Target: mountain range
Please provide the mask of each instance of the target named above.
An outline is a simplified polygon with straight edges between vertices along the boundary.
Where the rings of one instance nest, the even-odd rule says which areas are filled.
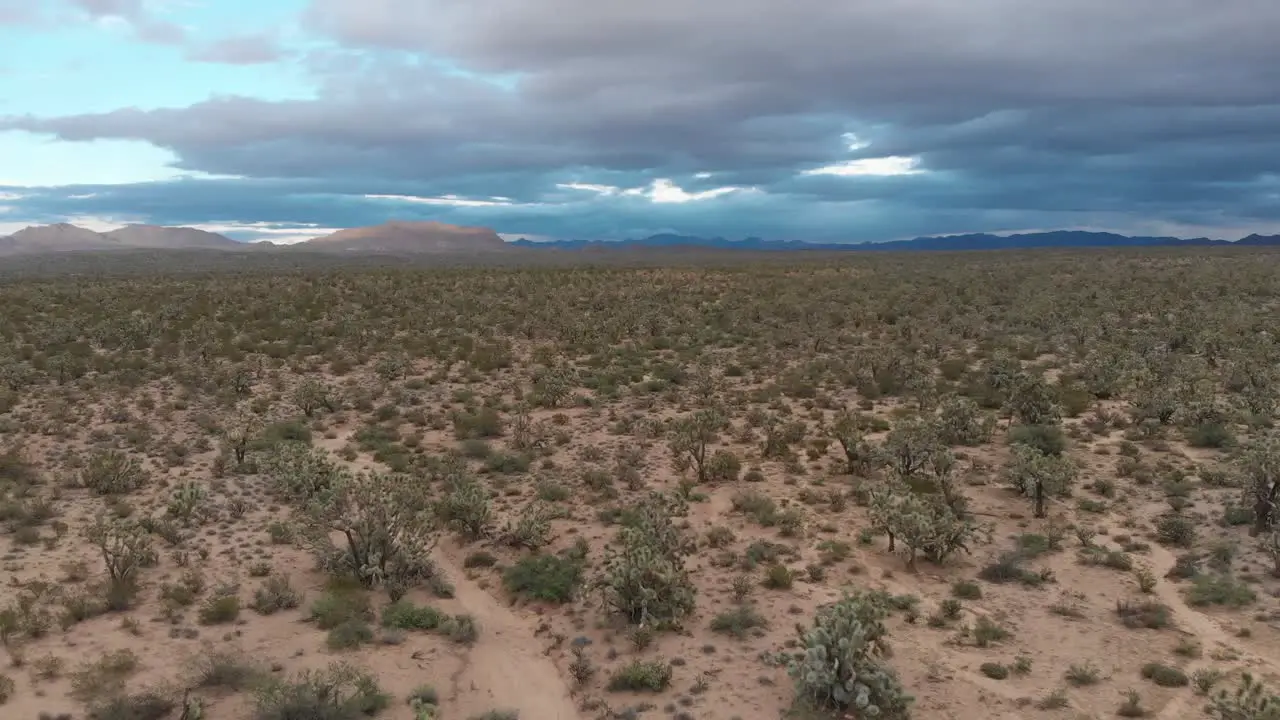
[[[710,250],[742,250],[758,252],[795,251],[941,251],[1061,248],[1247,246],[1280,246],[1280,235],[1252,235],[1233,241],[1204,238],[1129,236],[1103,232],[1053,231],[1000,236],[987,233],[925,237],[877,243],[846,244],[754,239],[735,240],[666,234],[624,241],[531,241],[524,238],[506,242],[493,229],[414,221],[392,221],[378,225],[345,229],[296,244],[242,243],[218,234],[190,227],[128,225],[102,234],[67,223],[29,227],[8,236],[0,236],[0,256],[119,250],[219,250],[249,252],[311,252],[374,255],[437,254],[446,255],[523,251]]]
[[[1235,241],[1204,238],[1187,239],[1174,237],[1130,236],[1104,232],[1074,231],[1048,231],[1003,236],[985,233],[920,237],[912,239],[870,243],[811,243],[799,241],[765,240],[753,237],[740,240],[661,234],[641,239],[615,242],[607,241],[533,241],[518,239],[508,243],[520,247],[575,250],[602,249],[618,246],[657,248],[693,247],[761,251],[787,251],[806,250],[837,251],[933,251],[1000,250],[1050,248],[1192,246],[1280,246],[1280,235],[1266,236],[1254,234]]]

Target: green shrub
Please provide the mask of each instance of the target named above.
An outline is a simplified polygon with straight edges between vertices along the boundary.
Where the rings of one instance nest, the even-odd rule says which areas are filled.
[[[1195,543],[1196,533],[1195,522],[1184,516],[1173,514],[1167,514],[1160,517],[1156,523],[1157,540],[1162,544],[1185,548],[1191,547]]]
[[[583,564],[577,559],[558,555],[538,554],[524,557],[503,573],[503,585],[511,594],[538,601],[560,603],[572,600],[582,580]]]
[[[104,699],[97,699],[91,703],[87,713],[87,720],[161,720],[169,716],[176,705],[174,698],[156,691],[144,691],[139,693],[129,694],[116,694]]]
[[[611,691],[625,691],[638,692],[642,691],[657,692],[662,692],[669,686],[672,676],[672,667],[669,663],[659,660],[650,661],[634,660],[611,675],[606,688]]]
[[[1008,667],[1000,663],[990,662],[985,662],[980,665],[979,669],[982,674],[992,679],[1001,680],[1005,679],[1009,676],[1010,672]]]
[[[407,599],[401,599],[384,607],[381,614],[381,623],[383,627],[410,630],[434,631],[439,628],[447,615],[428,605],[417,606]]]
[[[373,641],[374,635],[373,630],[368,623],[361,619],[351,618],[331,628],[328,633],[326,640],[327,647],[332,650],[342,650],[353,649]]]
[[[1183,687],[1189,685],[1190,680],[1182,670],[1156,662],[1151,662],[1143,666],[1141,670],[1142,677],[1149,680],[1162,687]]]
[[[211,625],[229,623],[238,619],[241,608],[240,598],[233,589],[224,589],[212,595],[204,601],[198,612],[199,623],[206,625]]]
[[[1216,605],[1232,607],[1243,607],[1256,601],[1256,593],[1248,586],[1229,575],[1223,574],[1199,574],[1192,578],[1192,584],[1184,591],[1188,604],[1197,607]]]
[[[290,680],[278,679],[264,685],[256,693],[253,720],[361,720],[386,708],[391,698],[382,692],[374,676],[345,663],[334,663],[324,670],[305,670]]]
[[[106,450],[92,452],[80,476],[81,485],[101,495],[125,494],[141,488],[150,478],[139,461],[118,450]]]
[[[715,632],[727,634],[738,639],[745,639],[751,629],[768,627],[767,619],[752,607],[748,605],[741,605],[732,609],[716,615],[710,623],[710,629]]]
[[[315,622],[320,629],[329,630],[349,620],[371,621],[374,617],[368,596],[359,590],[351,589],[331,589],[311,603],[309,614],[309,619]]]
[[[255,592],[253,602],[251,606],[258,614],[269,615],[284,610],[293,609],[299,606],[302,600],[302,596],[292,588],[289,578],[283,575],[275,575],[267,578]]]

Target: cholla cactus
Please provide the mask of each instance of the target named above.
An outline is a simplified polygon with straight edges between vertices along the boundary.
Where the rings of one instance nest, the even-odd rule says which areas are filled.
[[[1274,695],[1248,673],[1244,673],[1239,686],[1234,693],[1222,690],[1214,697],[1206,711],[1217,720],[1280,720],[1280,696]]]
[[[167,509],[168,514],[173,516],[185,523],[202,518],[207,509],[204,505],[208,492],[200,485],[194,482],[189,481],[183,483],[173,490]]]
[[[968,545],[981,534],[982,528],[968,515],[952,504],[963,505],[942,492],[926,494],[915,492],[906,487],[884,484],[871,490],[870,504],[873,527],[890,537],[890,551],[899,550],[906,556],[908,568],[914,569],[917,554],[922,553],[932,562],[941,564],[956,551],[968,551]]]
[[[536,501],[527,504],[514,523],[508,523],[503,534],[507,543],[513,546],[536,550],[548,544],[550,539],[552,513],[549,507],[544,503]]]
[[[655,492],[637,507],[632,523],[622,529],[619,535],[619,550],[613,550],[607,559],[605,569],[596,584],[603,591],[605,603],[611,611],[621,614],[634,624],[675,624],[695,607],[695,589],[684,566],[684,558],[691,546],[670,518],[683,509],[678,501]]]
[[[1041,518],[1046,516],[1045,503],[1048,494],[1061,496],[1069,493],[1076,476],[1076,467],[1067,457],[1059,455],[1045,455],[1038,450],[1026,445],[1018,444],[1013,447],[1013,451],[1010,462],[1005,471],[1007,482],[1023,494],[1033,499],[1035,506],[1034,517]]]
[[[476,480],[468,477],[455,477],[450,492],[438,504],[436,511],[441,521],[450,528],[470,539],[475,540],[488,535],[492,521],[492,514],[488,492]]]
[[[263,458],[260,464],[261,470],[269,478],[273,491],[284,499],[306,506],[332,491],[335,486],[350,474],[332,461],[324,451],[309,447],[301,443],[281,443]]]
[[[430,577],[434,570],[429,557],[436,540],[436,530],[424,484],[405,476],[371,472],[346,477],[336,483],[329,492],[313,501],[308,510],[314,525],[326,531],[325,536],[315,538],[317,554],[323,559],[335,558],[327,533],[340,533],[346,546],[336,558],[339,563],[336,569],[343,569],[367,587],[383,584],[397,599],[409,587]]]
[[[855,592],[818,611],[811,629],[798,628],[801,642],[805,649],[803,657],[790,663],[788,671],[802,700],[816,707],[851,712],[853,717],[874,717],[889,720],[904,720],[909,717],[912,698],[903,689],[895,671],[882,661],[887,651],[885,619],[888,610],[873,596]]]
[[[995,425],[994,418],[984,414],[976,402],[966,397],[953,395],[947,397],[940,406],[938,420],[939,434],[942,441],[949,445],[976,446],[990,441]]]

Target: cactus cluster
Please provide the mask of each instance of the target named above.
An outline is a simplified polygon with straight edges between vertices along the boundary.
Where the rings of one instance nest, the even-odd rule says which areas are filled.
[[[787,670],[794,681],[798,701],[814,707],[852,713],[854,717],[873,717],[888,720],[904,720],[910,717],[911,696],[905,692],[895,671],[883,662],[888,650],[884,620],[888,613],[882,601],[875,596],[863,593],[852,593],[818,611],[811,628],[798,627],[803,655],[791,661]]]
[[[620,530],[618,548],[612,550],[606,561],[605,569],[597,584],[603,592],[606,605],[610,610],[624,616],[633,624],[675,625],[695,607],[695,589],[684,566],[684,561],[689,549],[688,541],[672,521],[672,515],[680,510],[680,503],[655,492],[636,508],[632,522]]]
[[[1215,695],[1206,710],[1215,720],[1280,720],[1280,697],[1273,694],[1249,674],[1244,673],[1239,685],[1233,693],[1223,689]]]

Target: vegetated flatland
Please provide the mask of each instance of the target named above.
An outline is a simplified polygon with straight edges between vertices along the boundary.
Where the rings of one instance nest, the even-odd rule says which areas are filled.
[[[726,264],[672,258],[668,267],[386,268],[297,267],[275,271],[12,277],[0,286],[0,625],[2,717],[177,718],[682,718],[863,717],[866,703],[886,718],[1274,718],[1261,708],[1280,684],[1276,617],[1280,547],[1272,503],[1280,489],[1278,253],[1242,250],[861,256]]]

